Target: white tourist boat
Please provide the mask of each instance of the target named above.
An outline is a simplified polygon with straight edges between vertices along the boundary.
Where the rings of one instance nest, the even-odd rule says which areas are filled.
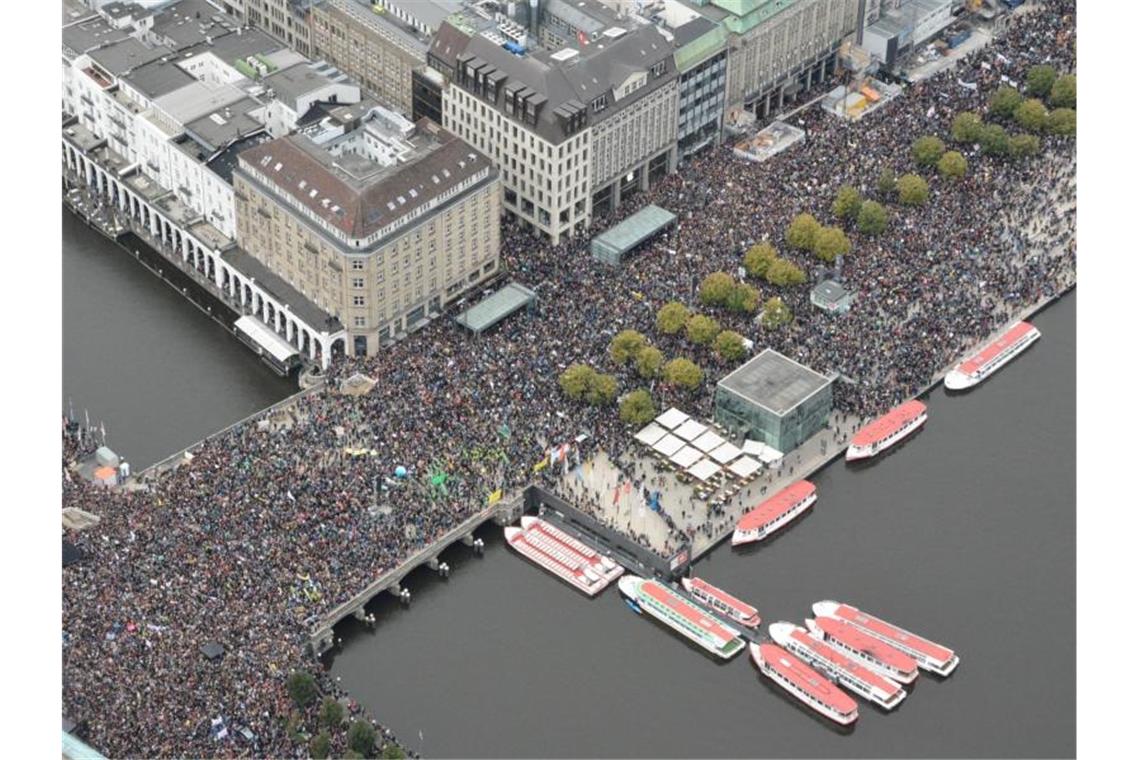
[[[1040,331],[1029,322],[1019,321],[1013,325],[1000,336],[977,352],[957,365],[945,376],[944,383],[946,388],[952,390],[963,390],[977,385],[1013,359],[1041,337]]]

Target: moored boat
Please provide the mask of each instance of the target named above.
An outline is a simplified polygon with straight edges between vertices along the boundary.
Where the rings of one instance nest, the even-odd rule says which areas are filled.
[[[721,589],[699,578],[682,578],[682,586],[700,603],[711,610],[727,617],[740,625],[752,628],[757,627],[761,621],[758,610]]]
[[[851,461],[873,457],[899,442],[918,429],[927,419],[926,405],[916,400],[910,400],[897,406],[857,431],[852,438],[846,453],[846,460]]]
[[[735,546],[763,540],[782,528],[813,505],[817,499],[816,486],[805,480],[800,480],[786,487],[742,516],[738,522],[733,533],[731,543]]]
[[[596,595],[624,572],[623,567],[548,522],[532,516],[524,516],[521,521],[522,527],[506,527],[504,532],[508,544],[525,557],[590,596]]]
[[[1026,349],[1041,336],[1040,331],[1030,323],[1020,320],[1008,328],[1003,334],[957,365],[947,374],[944,380],[945,387],[951,390],[962,390],[978,384],[987,378]]]
[[[853,626],[843,621],[833,618],[820,616],[813,619],[807,619],[805,623],[812,637],[825,642],[873,670],[895,681],[905,684],[913,683],[917,678],[918,670],[916,661],[911,657],[880,640],[867,635]]]
[[[866,667],[826,642],[813,638],[806,629],[784,621],[769,625],[769,633],[774,641],[840,685],[860,696],[888,710],[898,706],[906,696],[906,691],[896,682]]]
[[[723,659],[729,659],[743,649],[744,643],[738,631],[716,620],[696,605],[659,581],[626,574],[618,581],[619,589],[643,611],[651,615],[670,628],[710,653]]]
[[[837,619],[852,625],[867,635],[879,640],[902,652],[915,660],[918,667],[941,676],[947,676],[958,666],[959,658],[952,650],[864,612],[850,605],[827,600],[813,604],[813,611],[817,617],[825,616]]]
[[[854,700],[821,674],[783,648],[771,643],[756,644],[751,642],[749,649],[753,661],[764,675],[809,708],[842,725],[851,725],[858,717],[858,707]]]

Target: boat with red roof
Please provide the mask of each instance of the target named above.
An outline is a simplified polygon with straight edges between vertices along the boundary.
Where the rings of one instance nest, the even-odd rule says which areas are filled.
[[[521,527],[505,527],[505,536],[508,544],[525,557],[590,596],[596,595],[624,572],[623,567],[545,520],[532,516],[522,516]]]
[[[926,405],[916,400],[911,400],[901,404],[868,424],[855,433],[846,452],[846,461],[852,461],[872,457],[877,455],[905,438],[924,424],[927,419]]]
[[[641,610],[648,613],[662,623],[710,653],[722,659],[729,659],[743,649],[744,642],[739,636],[739,631],[718,621],[699,607],[659,581],[626,574],[618,583],[620,591]]]
[[[1025,350],[1042,335],[1030,322],[1018,321],[1006,330],[1003,334],[957,365],[945,376],[944,383],[946,388],[952,390],[962,390],[977,385]]]
[[[682,578],[682,585],[699,603],[713,611],[727,617],[734,622],[749,628],[756,628],[761,622],[758,610],[721,589],[701,579],[695,578]]]
[[[741,517],[733,533],[731,543],[736,546],[762,540],[770,536],[812,506],[816,500],[816,486],[805,480],[800,480],[786,487]]]
[[[833,618],[820,616],[813,619],[807,619],[805,623],[812,637],[829,644],[852,657],[857,661],[895,681],[905,684],[913,683],[917,679],[918,671],[917,663],[913,658],[878,639],[870,636],[846,622]]]
[[[808,707],[841,725],[849,725],[858,719],[858,706],[852,698],[821,674],[783,648],[771,643],[750,643],[749,650],[753,661],[764,675]]]
[[[941,676],[948,676],[958,665],[959,657],[950,649],[861,611],[853,606],[832,601],[827,600],[814,603],[813,610],[817,617],[824,616],[844,621],[870,636],[882,641],[917,661],[918,667]]]
[[[805,628],[781,620],[769,626],[769,633],[774,641],[840,685],[860,696],[888,710],[897,707],[906,696],[906,691],[896,682],[859,663],[826,642],[813,638]]]

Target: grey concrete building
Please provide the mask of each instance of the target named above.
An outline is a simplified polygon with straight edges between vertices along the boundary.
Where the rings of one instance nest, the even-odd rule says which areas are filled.
[[[249,24],[265,31],[306,57],[313,56],[309,18],[309,13],[313,7],[320,4],[324,0],[219,0],[219,3],[226,12]]]

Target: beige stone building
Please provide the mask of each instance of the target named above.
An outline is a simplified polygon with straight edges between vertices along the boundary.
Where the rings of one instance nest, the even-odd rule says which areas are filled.
[[[234,180],[239,247],[318,306],[338,318],[347,331],[347,354],[371,354],[437,316],[445,304],[495,275],[499,264],[499,224],[501,190],[497,171],[487,157],[426,119],[416,125],[385,109],[344,108],[304,131],[265,143],[240,154]]]
[[[352,0],[325,0],[311,8],[310,18],[314,58],[323,58],[359,82],[367,93],[406,116],[412,116],[412,76],[415,69],[423,66],[428,46],[427,38],[412,28],[392,21],[385,15],[379,14]]]

